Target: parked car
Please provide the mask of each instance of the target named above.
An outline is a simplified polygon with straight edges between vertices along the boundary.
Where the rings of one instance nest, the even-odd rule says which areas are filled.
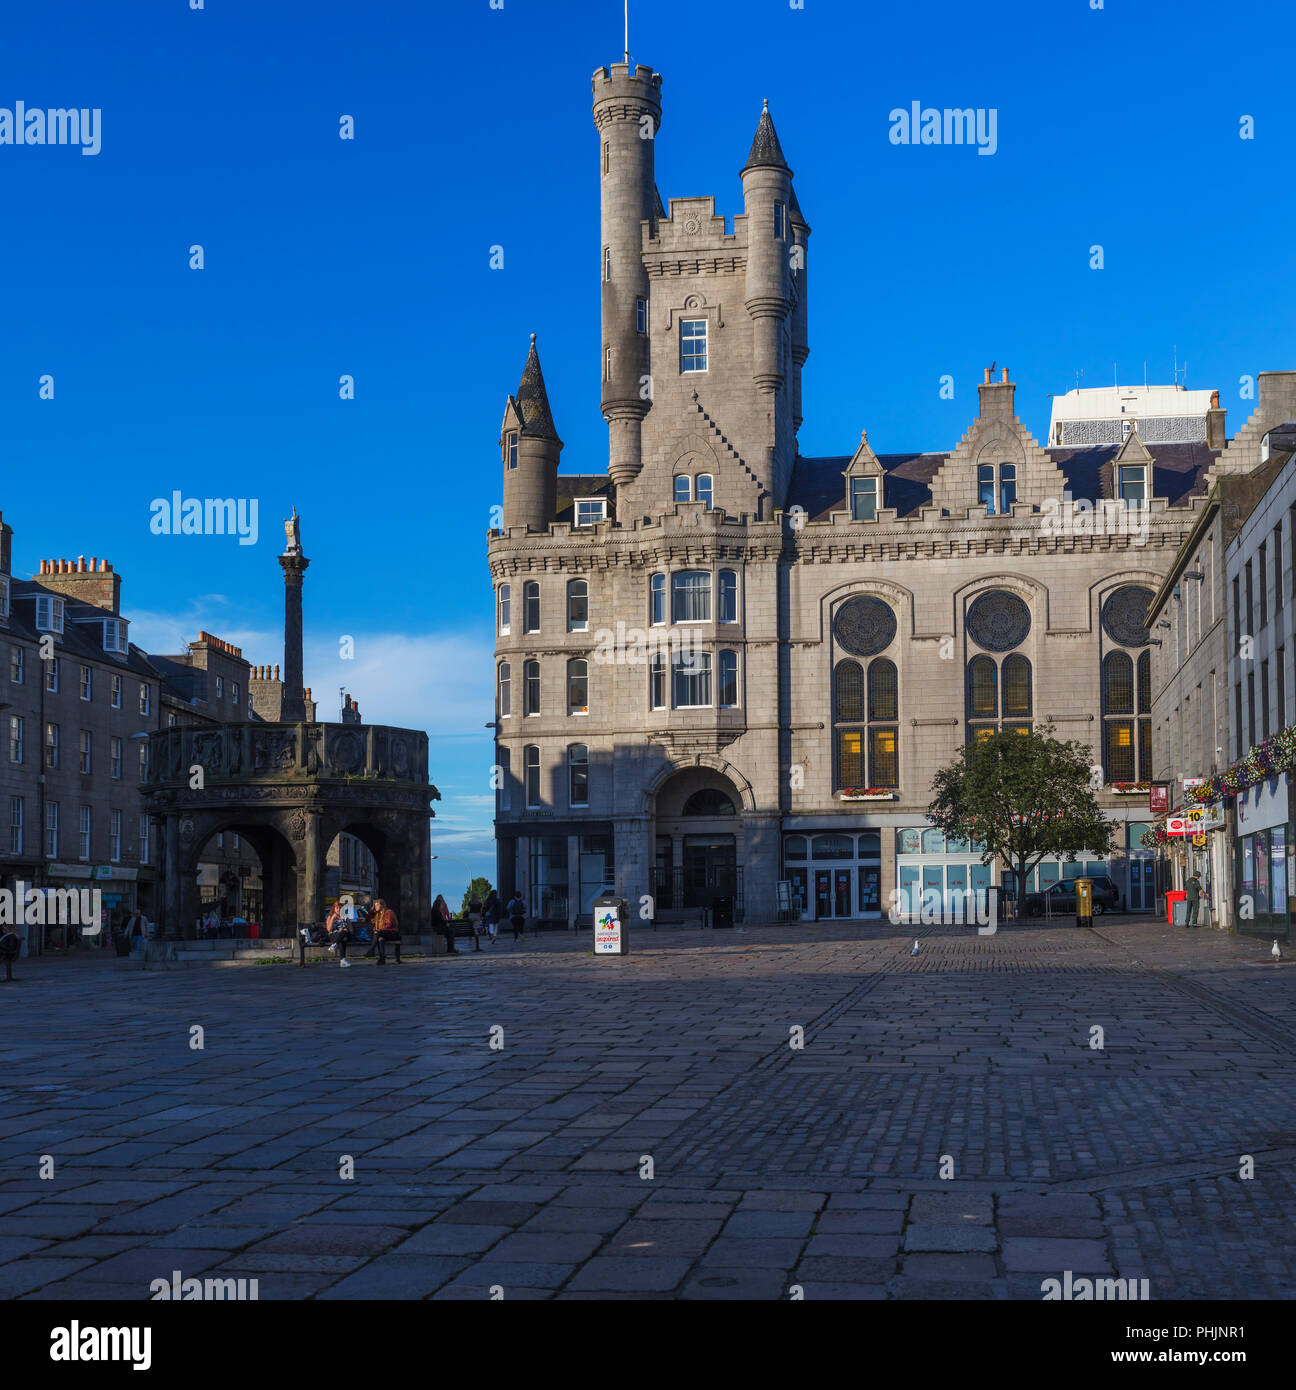
[[[1121,896],[1118,887],[1108,875],[1092,877],[1092,906],[1094,916],[1099,916],[1105,911],[1118,911],[1121,904]],[[1054,915],[1074,915],[1076,908],[1075,880],[1065,880],[1053,884],[1047,889],[1048,911]],[[1045,892],[1034,892],[1027,895],[1025,904],[1027,917],[1042,917],[1046,910]]]

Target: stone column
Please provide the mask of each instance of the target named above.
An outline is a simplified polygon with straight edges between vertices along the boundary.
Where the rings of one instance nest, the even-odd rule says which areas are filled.
[[[652,862],[652,842],[653,820],[647,814],[629,817],[618,817],[613,820],[615,881],[618,895],[626,899],[633,920],[638,920],[640,901],[650,890],[649,868]]]
[[[293,832],[297,860],[297,920],[302,923],[322,922],[324,917],[323,904],[323,864],[326,847],[320,846],[320,819],[317,811],[308,810],[303,812],[305,824],[300,838]]]
[[[300,542],[290,530],[289,547],[278,559],[284,574],[285,596],[283,691],[283,721],[300,723],[305,717],[303,659],[302,593],[304,572],[310,563],[300,548]]]
[[[184,935],[181,924],[181,894],[179,838],[179,816],[172,814],[164,818],[162,921],[163,934],[172,938]]]

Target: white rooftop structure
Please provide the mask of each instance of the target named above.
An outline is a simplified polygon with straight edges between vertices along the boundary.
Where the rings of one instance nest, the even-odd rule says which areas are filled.
[[[1078,388],[1053,397],[1048,441],[1051,447],[1084,447],[1122,444],[1136,426],[1143,443],[1152,444],[1205,442],[1207,438],[1207,411],[1218,408],[1218,391],[1188,389],[1179,385],[1114,386],[1095,388]]]

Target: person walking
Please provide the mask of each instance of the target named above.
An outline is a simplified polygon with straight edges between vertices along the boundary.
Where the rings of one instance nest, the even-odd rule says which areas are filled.
[[[504,912],[497,891],[491,888],[483,908],[483,917],[486,927],[489,944],[494,945],[497,939],[499,921]]]
[[[480,940],[482,904],[480,899],[474,891],[469,899],[468,916],[472,927],[475,951],[480,952]]]
[[[1186,927],[1192,928],[1199,926],[1198,919],[1199,906],[1202,889],[1200,880],[1194,871],[1185,883]]]
[[[451,914],[443,895],[438,894],[433,904],[432,915],[434,929],[443,936],[446,942],[447,954],[457,954],[453,928],[451,924]]]
[[[510,921],[515,942],[521,939],[525,922],[526,908],[520,892],[516,891],[506,907]]]

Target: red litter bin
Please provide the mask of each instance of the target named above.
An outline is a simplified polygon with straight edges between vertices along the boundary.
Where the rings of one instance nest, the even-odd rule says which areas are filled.
[[[1172,926],[1176,924],[1176,906],[1185,903],[1186,892],[1182,890],[1166,892],[1167,923]],[[1179,913],[1179,925],[1183,925],[1186,921],[1186,905]]]
[[[259,939],[259,923],[249,923],[247,928],[249,939]]]

